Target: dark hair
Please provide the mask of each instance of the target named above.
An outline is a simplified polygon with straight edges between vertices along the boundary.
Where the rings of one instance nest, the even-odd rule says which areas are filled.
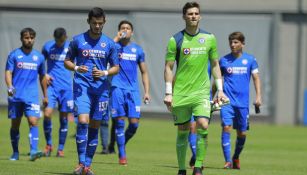
[[[66,36],[66,30],[64,28],[60,27],[58,29],[57,27],[54,31],[54,34],[53,35],[55,39],[59,39],[64,36]]]
[[[188,2],[184,5],[183,9],[182,13],[183,11],[183,15],[185,15],[188,9],[196,7],[197,8],[200,10],[200,5],[196,2]]]
[[[127,20],[122,20],[118,25],[118,32],[123,24],[127,24],[130,25],[130,26],[133,32],[133,26],[131,22]]]
[[[20,34],[21,39],[25,33],[29,33],[31,35],[29,36],[34,36],[35,39],[36,35],[36,32],[34,31],[35,30],[29,27],[26,28],[22,29],[20,33]]]
[[[104,21],[105,19],[105,14],[104,10],[98,7],[95,7],[91,9],[88,14],[88,20],[91,20],[92,17],[94,17],[98,18],[103,17]]]
[[[243,33],[238,31],[231,33],[228,38],[229,41],[236,39],[243,43],[243,45],[245,41],[245,37]]]

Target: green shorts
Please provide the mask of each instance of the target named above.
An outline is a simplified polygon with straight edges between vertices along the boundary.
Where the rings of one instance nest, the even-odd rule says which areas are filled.
[[[201,102],[195,103],[190,104],[181,106],[176,106],[172,108],[172,111],[174,123],[176,125],[178,125],[186,123],[190,121],[192,115],[197,116],[201,116],[203,117],[210,118],[211,107],[210,102],[208,99],[206,99]]]

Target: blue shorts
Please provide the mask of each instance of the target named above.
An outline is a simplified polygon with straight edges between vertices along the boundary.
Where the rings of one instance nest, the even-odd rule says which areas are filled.
[[[58,104],[58,108],[60,112],[73,112],[73,107],[74,103],[73,100],[73,96],[72,89],[58,89],[52,86],[49,86],[47,90],[48,96],[48,104],[47,108],[55,108],[57,102]]]
[[[74,91],[74,114],[75,116],[79,116],[81,114],[89,114],[91,120],[109,120],[108,108],[109,102],[109,98],[102,95],[102,93],[91,93],[89,92],[87,87],[78,86]]]
[[[140,106],[141,104],[140,99],[140,95],[138,91],[124,90],[126,89],[116,88],[112,88],[111,93],[111,105],[112,117],[123,117],[125,116],[131,118],[140,118]]]
[[[28,102],[14,102],[9,100],[8,103],[8,118],[13,119],[19,118],[23,116],[24,113],[26,117],[35,117],[40,118],[40,106],[38,103]]]
[[[226,105],[222,107],[220,113],[221,118],[222,126],[232,126],[233,124],[233,128],[242,132],[249,130],[249,108],[247,108],[235,107],[230,105]]]

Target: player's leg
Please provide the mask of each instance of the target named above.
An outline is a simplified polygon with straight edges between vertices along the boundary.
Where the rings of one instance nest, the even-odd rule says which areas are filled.
[[[125,132],[125,144],[127,144],[130,139],[134,136],[139,126],[140,110],[141,101],[140,100],[140,95],[138,91],[127,91],[126,94],[127,101],[126,102],[128,107],[127,112],[128,112],[127,116],[129,117],[129,124]]]
[[[125,144],[127,144],[127,143],[135,134],[139,125],[139,118],[129,118],[129,123],[127,128],[125,132]]]
[[[9,101],[8,104],[8,109],[9,113],[8,114],[8,118],[11,119],[11,126],[10,131],[11,145],[13,150],[13,154],[11,155],[10,160],[15,161],[15,160],[19,160],[19,151],[18,146],[19,142],[20,134],[19,130],[22,117],[24,109],[23,104],[20,102],[15,102]]]
[[[194,120],[194,116],[191,117],[191,122],[189,123],[191,123],[190,127],[189,140],[190,147],[192,154],[189,164],[191,168],[193,168],[195,164],[196,158],[196,148],[197,138],[196,125],[196,121]]]
[[[209,99],[205,100],[200,103],[195,103],[197,104],[193,105],[192,111],[194,115],[196,120],[197,136],[196,154],[196,158],[195,165],[193,171],[193,175],[198,175],[202,174],[202,168],[206,153],[208,144],[208,139],[207,141],[208,135],[208,131],[210,115],[211,111],[210,107],[210,103]]]
[[[109,124],[108,120],[103,120],[101,121],[100,130],[100,134],[101,140],[102,150],[101,154],[107,154],[109,153],[108,148],[109,131]]]
[[[237,119],[234,125],[234,127],[237,131],[237,136],[235,150],[234,154],[232,158],[233,162],[233,168],[236,169],[240,169],[240,164],[239,157],[244,147],[246,139],[246,133],[249,128],[249,120],[248,122],[249,109],[247,108],[236,108],[235,110],[237,118],[236,116],[236,120]]]
[[[112,122],[111,126],[110,135],[110,142],[108,148],[108,150],[110,154],[115,153],[115,143],[116,141],[115,128],[116,119],[112,117],[111,118]]]
[[[221,108],[221,121],[222,129],[221,138],[221,142],[224,158],[225,162],[224,167],[224,169],[228,169],[232,168],[231,149],[231,129],[233,124],[233,120],[235,115],[234,108],[230,105],[226,105]]]
[[[190,106],[180,106],[178,107],[173,107],[172,110],[174,124],[178,126],[177,133],[176,143],[176,147],[177,159],[179,168],[178,175],[185,175],[186,173],[186,153],[188,145],[188,139],[190,131],[190,121],[192,113],[191,108]]]

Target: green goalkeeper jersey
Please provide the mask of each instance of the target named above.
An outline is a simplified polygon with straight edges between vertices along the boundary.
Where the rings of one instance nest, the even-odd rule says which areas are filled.
[[[210,78],[208,74],[208,60],[218,59],[217,45],[215,36],[205,31],[201,30],[195,35],[190,35],[183,30],[174,35],[169,41],[167,48],[166,61],[176,61],[177,66],[176,71],[174,83],[173,94],[173,107],[180,106],[202,102],[205,99],[209,100],[210,96]]]

